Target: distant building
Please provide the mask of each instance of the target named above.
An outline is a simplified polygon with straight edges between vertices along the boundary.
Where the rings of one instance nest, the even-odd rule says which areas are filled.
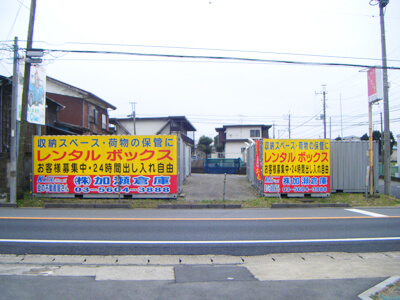
[[[390,160],[391,162],[395,162],[397,163],[399,162],[398,157],[398,151],[397,146],[394,146],[393,149],[392,156],[391,154]]]
[[[265,139],[269,138],[269,134],[268,130],[273,126],[269,125],[225,125],[221,128],[216,128],[218,135],[218,143],[224,145],[224,151],[218,155],[221,157],[228,158],[239,158],[243,159],[243,154],[249,139]]]
[[[194,133],[196,130],[194,126],[183,116],[169,116],[167,117],[141,118],[136,118],[134,119],[130,117],[126,118],[110,118],[110,123],[114,125],[114,133],[118,135],[139,135],[163,135],[180,134],[184,142],[194,148]],[[193,138],[188,136],[191,131]]]
[[[361,138],[357,136],[351,135],[352,136],[347,136],[342,138],[343,141],[361,141]]]

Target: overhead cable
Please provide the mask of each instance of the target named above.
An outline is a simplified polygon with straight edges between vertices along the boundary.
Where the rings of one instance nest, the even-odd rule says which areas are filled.
[[[43,49],[44,51],[49,52],[78,53],[76,54],[103,54],[124,55],[150,57],[176,58],[185,59],[204,59],[219,60],[223,61],[228,60],[235,61],[271,63],[290,64],[304,65],[325,66],[355,67],[360,68],[375,68],[382,69],[382,66],[377,66],[360,64],[338,63],[312,62],[285,60],[263,59],[252,58],[236,57],[214,56],[190,55],[165,54],[149,53],[126,52],[116,51],[83,50],[70,50],[48,49]],[[396,70],[400,70],[400,67],[388,66],[387,69]]]

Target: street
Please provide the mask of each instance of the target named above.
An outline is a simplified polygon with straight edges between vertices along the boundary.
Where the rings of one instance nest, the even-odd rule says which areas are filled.
[[[318,252],[369,252],[400,251],[400,208],[384,209],[372,208],[363,210],[341,209],[282,210],[265,209],[261,210],[135,210],[111,210],[107,211],[81,210],[47,210],[33,209],[1,210],[0,223],[0,253],[30,254],[95,255],[199,255],[206,254],[229,255],[263,255],[271,253]]]
[[[244,299],[358,299],[358,295],[386,279],[397,274],[400,267],[400,208],[336,209],[306,209],[164,210],[138,209],[132,210],[74,209],[8,209],[0,209],[0,286],[3,298],[26,299],[34,298],[47,299],[107,299],[112,298],[135,299]]]

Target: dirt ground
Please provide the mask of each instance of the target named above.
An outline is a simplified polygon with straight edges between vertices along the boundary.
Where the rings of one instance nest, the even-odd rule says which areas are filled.
[[[224,186],[224,174],[200,174],[194,173],[186,179],[183,185],[183,189],[184,199],[189,202],[194,202],[204,200],[223,200]],[[254,199],[260,196],[254,187],[250,183],[245,175],[236,175],[226,174],[225,200],[243,200]]]

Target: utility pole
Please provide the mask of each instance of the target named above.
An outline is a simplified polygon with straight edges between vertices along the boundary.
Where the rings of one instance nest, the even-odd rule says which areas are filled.
[[[290,110],[289,112],[288,123],[288,127],[289,139],[291,139],[291,121]]]
[[[14,39],[14,48],[13,71],[12,101],[11,116],[11,132],[10,155],[10,203],[16,203],[17,189],[17,125],[18,103],[18,58],[18,39],[16,36]]]
[[[323,90],[322,94],[323,92],[323,115],[324,121],[323,119],[324,123],[324,139],[326,139],[326,92],[327,94],[326,89],[326,85],[324,85],[326,84],[322,85]]]
[[[343,128],[342,113],[342,101],[341,92],[340,95],[340,107],[341,123],[341,137],[343,140]]]
[[[322,84],[322,92],[319,93],[315,92],[315,94],[322,94],[323,96],[323,116],[324,134],[324,139],[326,139],[326,95],[327,93],[326,88],[326,84]]]
[[[390,150],[391,150],[390,143],[390,132],[389,109],[389,102],[388,83],[387,66],[386,45],[385,34],[384,13],[384,9],[389,2],[389,0],[379,0],[380,16],[381,38],[382,58],[383,80],[383,94],[384,98],[383,102],[384,106],[384,129],[383,150],[384,178],[384,194],[389,195],[391,194],[391,183]]]
[[[369,102],[368,104],[369,118],[369,155],[368,153],[369,159],[369,172],[368,177],[369,175],[369,188],[370,188],[369,192],[372,197],[374,193],[374,180],[373,182],[374,176],[373,177],[374,172],[373,155],[373,128],[372,120],[373,122],[372,115],[372,107],[373,103]]]
[[[135,136],[136,134],[136,115],[135,104],[138,102],[130,102],[132,106],[132,114],[133,130]]]
[[[24,173],[25,146],[27,127],[27,102],[29,89],[30,73],[30,66],[31,66],[29,62],[25,62],[24,77],[23,90],[21,108],[21,115],[19,137],[19,141],[17,161],[17,186],[18,184],[17,197],[19,199],[23,199],[25,171]],[[31,0],[30,15],[28,31],[27,40],[27,49],[32,49],[34,24],[36,5],[36,0]]]
[[[273,120],[273,139],[275,139],[275,123]]]

